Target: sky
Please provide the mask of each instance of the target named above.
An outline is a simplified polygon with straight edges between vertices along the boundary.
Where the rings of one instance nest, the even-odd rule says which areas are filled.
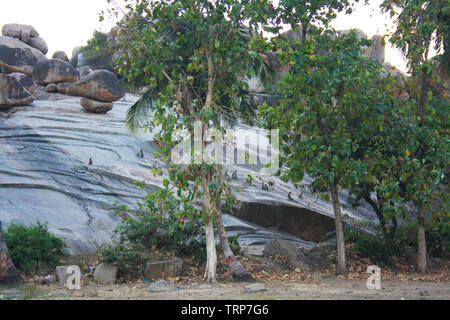
[[[104,22],[99,22],[99,13],[108,8],[107,0],[0,0],[0,26],[9,23],[31,24],[46,41],[49,47],[48,58],[57,50],[64,50],[70,59],[73,48],[85,44],[95,30],[106,32],[116,23],[113,18],[107,16]],[[354,28],[358,28],[365,32],[369,38],[375,34],[386,34],[391,23],[390,19],[380,13],[378,7],[382,0],[371,0],[368,6],[360,4],[356,5],[355,10],[351,15],[340,14],[332,24],[335,29],[340,30]],[[405,71],[405,61],[398,51],[387,44],[386,49],[386,60],[401,70]],[[121,0],[115,0],[120,4]]]

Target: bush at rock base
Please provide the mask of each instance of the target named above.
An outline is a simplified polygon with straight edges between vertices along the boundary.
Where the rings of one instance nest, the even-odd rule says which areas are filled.
[[[412,260],[417,253],[418,248],[417,229],[417,222],[412,222],[405,225],[400,226],[394,234],[389,234],[386,236],[379,234],[374,235],[356,231],[351,231],[346,234],[346,241],[353,244],[353,249],[361,258],[368,258],[374,263],[379,263],[391,266],[393,257],[404,257]],[[448,258],[449,254],[450,240],[450,224],[448,215],[447,216],[435,217],[426,222],[425,226],[427,250],[428,256]]]
[[[42,273],[53,271],[60,261],[66,254],[64,241],[47,230],[47,225],[37,222],[37,224],[28,226],[18,225],[11,225],[4,234],[5,238],[12,261],[18,270],[25,274]]]
[[[372,263],[385,265],[392,266],[392,262],[391,258],[394,256],[400,256],[404,254],[402,249],[395,240],[383,238],[383,236],[379,235],[374,235],[361,232],[357,231],[351,231],[346,234],[346,241],[353,244],[353,250],[362,258],[369,258]]]
[[[127,243],[131,247],[137,250],[153,250],[160,249],[169,251],[173,251],[179,256],[191,255],[200,260],[206,259],[205,243],[206,244],[202,220],[194,218],[182,219],[183,214],[180,210],[179,203],[173,196],[165,194],[164,190],[160,190],[153,193],[149,193],[139,205],[139,212],[133,212],[125,206],[121,206],[116,209],[116,213],[120,215],[122,219],[122,223],[116,228],[115,233],[119,237],[120,243]]]

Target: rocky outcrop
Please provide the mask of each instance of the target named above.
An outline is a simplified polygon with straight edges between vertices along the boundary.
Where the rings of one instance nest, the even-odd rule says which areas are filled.
[[[286,232],[308,241],[320,242],[326,239],[326,234],[335,229],[335,223],[333,218],[326,215],[319,214],[315,211],[305,208],[300,208],[296,206],[285,205],[280,203],[259,201],[251,202],[243,201],[237,203],[233,210],[233,214],[238,217],[256,224],[278,231]]]
[[[364,54],[374,59],[383,64],[385,61],[385,41],[383,37],[379,35],[374,35],[370,40],[372,41],[372,45],[364,50]]]
[[[12,73],[8,75],[11,76],[15,78],[19,83],[19,84],[31,93],[33,93],[34,92],[35,84],[31,77],[28,76],[22,73]]]
[[[84,77],[84,76],[88,75],[94,71],[88,66],[83,66],[76,69],[79,71],[80,74],[80,77]]]
[[[4,36],[14,38],[24,43],[37,50],[45,56],[48,51],[48,47],[46,41],[41,37],[39,35],[35,28],[29,25],[17,24],[5,24],[2,29],[2,33]],[[39,62],[42,60],[38,58]]]
[[[10,48],[16,48],[27,49],[31,50],[32,54],[36,57],[37,61],[38,62],[40,62],[48,59],[45,56],[41,51],[37,49],[32,47],[26,43],[21,41],[18,39],[12,37],[4,36],[0,36],[0,45],[6,46]]]
[[[401,72],[401,71],[397,69],[389,63],[383,63],[382,66],[383,67],[382,76],[383,79],[387,77],[388,75],[392,77],[395,81],[394,85],[391,88],[392,91],[397,98],[401,98],[406,99],[410,96],[409,95],[405,87],[406,83],[404,76]]]
[[[42,61],[35,66],[32,76],[34,81],[38,84],[45,85],[50,83],[69,82],[76,82],[79,78],[79,73],[71,64],[59,59],[52,59],[50,60]]]
[[[12,106],[12,104],[10,100],[0,92],[0,109],[6,108]]]
[[[62,60],[66,62],[69,62],[69,60],[66,53],[63,51],[55,51],[52,56],[53,59],[58,59]]]
[[[28,42],[31,37],[35,37],[39,36],[39,34],[34,27],[30,26],[31,25],[15,24],[5,24],[2,28],[2,35],[17,38],[24,42]]]
[[[292,269],[298,269],[304,271],[313,271],[313,266],[304,253],[297,245],[291,242],[284,240],[275,239],[267,242],[264,247],[264,256],[269,257],[273,257],[279,255],[286,256],[288,264]]]
[[[70,95],[83,97],[100,101],[110,102],[118,100],[122,98],[125,94],[124,89],[120,86],[117,77],[113,73],[106,70],[97,70],[81,78],[72,86],[68,90],[68,94]]]
[[[33,71],[34,67],[38,61],[30,49],[26,48],[18,48],[0,44],[0,67],[2,72],[7,73],[11,73],[16,72],[23,73],[27,75],[31,75]]]
[[[56,93],[57,91],[57,85],[55,83],[51,83],[46,86],[46,91],[50,93]]]
[[[43,38],[38,36],[39,37],[31,37],[28,42],[25,43],[29,44],[32,47],[40,51],[45,55],[48,51],[48,47],[46,42]]]
[[[6,101],[7,105],[0,105],[0,107],[7,107],[19,105],[28,105],[33,103],[34,99],[33,95],[27,90],[17,81],[15,77],[8,75],[4,74],[0,74],[0,92],[3,96],[4,104]]]
[[[82,99],[81,97],[80,103],[83,108],[86,112],[101,114],[106,113],[112,109],[113,107],[113,103],[111,102],[98,101],[89,99],[83,97]],[[70,88],[66,90],[66,91],[70,90]]]
[[[311,249],[306,249],[300,248],[300,249],[312,265],[315,270],[322,270],[329,269],[333,263],[329,256],[336,252],[336,246],[332,245],[321,245],[323,246],[318,246]]]
[[[73,47],[72,53],[71,60],[70,58],[70,63],[75,67],[79,67],[78,60],[79,60],[78,57],[80,53],[81,46],[79,46],[74,48]],[[80,62],[82,59],[83,58],[80,58]]]
[[[56,84],[57,92],[64,94],[66,94],[68,89],[73,85],[73,82],[61,82]]]

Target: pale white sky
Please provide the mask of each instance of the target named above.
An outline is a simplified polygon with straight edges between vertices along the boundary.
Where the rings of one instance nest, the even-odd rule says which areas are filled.
[[[114,25],[114,21],[107,18],[104,22],[99,22],[99,13],[108,7],[107,0],[0,0],[0,27],[7,23],[15,23],[28,24],[34,26],[47,43],[49,48],[48,57],[52,55],[55,50],[64,50],[70,59],[73,48],[85,44],[95,30],[107,31]],[[355,11],[350,15],[341,15],[334,21],[333,26],[338,29],[360,28],[370,37],[376,34],[385,34],[388,30],[385,24],[391,21],[380,14],[378,7],[382,0],[371,0],[369,6],[357,5]],[[399,52],[387,44],[386,51],[386,60],[401,70],[405,70],[405,63]]]

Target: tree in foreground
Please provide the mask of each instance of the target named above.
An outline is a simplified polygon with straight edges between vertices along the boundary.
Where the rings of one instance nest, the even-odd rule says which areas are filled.
[[[405,154],[403,166],[406,172],[401,179],[404,186],[403,191],[405,201],[413,201],[417,207],[418,235],[418,269],[422,274],[427,272],[427,255],[425,231],[425,207],[430,206],[441,188],[441,183],[448,172],[449,147],[447,118],[449,107],[448,100],[443,101],[443,105],[435,102],[430,85],[439,81],[434,72],[437,67],[438,59],[430,59],[430,51],[433,46],[437,51],[448,46],[448,24],[443,17],[449,15],[450,7],[447,0],[429,1],[424,0],[400,1],[385,0],[381,5],[382,9],[395,17],[396,28],[389,40],[402,51],[407,59],[411,85],[409,89],[410,100],[408,102],[413,113],[411,118],[410,127],[409,142],[405,147]],[[445,58],[444,63],[448,63],[445,53],[441,58]]]
[[[1,225],[1,220],[0,223],[0,284],[5,283],[9,283],[18,281],[21,278],[12,261],[9,253],[3,233]]]
[[[132,131],[144,127],[151,131],[161,159],[169,162],[172,149],[186,137],[199,137],[192,149],[193,161],[183,164],[171,163],[164,173],[163,183],[168,192],[174,192],[181,201],[180,219],[191,219],[200,217],[204,221],[207,245],[207,263],[204,278],[208,281],[216,281],[216,269],[217,259],[213,223],[217,222],[224,253],[239,272],[235,272],[241,279],[251,276],[233,257],[224,231],[219,205],[224,198],[225,205],[231,207],[234,197],[223,176],[219,160],[218,164],[206,159],[204,151],[208,149],[214,141],[219,142],[226,125],[233,124],[240,115],[250,119],[254,112],[246,94],[244,79],[253,75],[255,70],[261,74],[265,71],[262,53],[266,50],[264,38],[259,37],[258,22],[266,22],[271,6],[269,1],[189,0],[176,1],[139,1],[133,10],[128,32],[136,29],[127,43],[129,54],[123,56],[120,70],[127,79],[137,85],[149,85],[149,91],[128,110],[127,122]],[[163,174],[161,170],[155,169],[154,173]],[[248,24],[248,28],[243,27],[244,22]]]
[[[289,168],[281,175],[287,180],[300,184],[306,172],[313,180],[312,189],[330,192],[335,216],[338,256],[337,273],[346,273],[345,246],[340,204],[338,193],[339,188],[348,188],[352,185],[364,182],[367,177],[368,167],[364,159],[370,156],[368,147],[360,142],[370,139],[375,126],[378,130],[382,117],[373,116],[387,106],[383,91],[383,86],[375,85],[381,76],[381,66],[375,61],[362,55],[361,47],[369,45],[369,40],[362,39],[354,32],[337,37],[332,30],[310,30],[310,36],[303,44],[294,46],[287,43],[281,55],[284,64],[291,66],[289,73],[280,85],[281,98],[279,107],[263,106],[260,111],[267,128],[280,128],[281,161]]]

